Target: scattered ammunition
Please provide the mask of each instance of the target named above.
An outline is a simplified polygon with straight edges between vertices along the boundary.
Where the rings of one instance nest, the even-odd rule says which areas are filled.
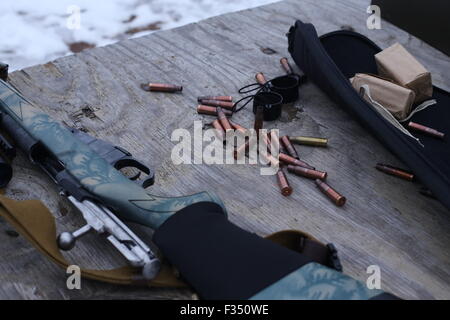
[[[277,179],[278,185],[283,196],[287,196],[291,195],[293,190],[289,183],[287,178],[285,174],[282,169],[279,169],[276,175],[277,175]]]
[[[221,140],[224,140],[225,131],[221,124],[220,123],[218,119],[217,119],[212,122],[212,126],[216,129],[216,133],[217,137]]]
[[[267,133],[267,137],[268,136],[271,141],[273,139],[279,146],[279,139],[278,132],[273,130],[271,130]]]
[[[316,179],[325,180],[327,176],[327,173],[325,172],[314,170],[298,166],[288,165],[288,171],[297,175],[305,177],[311,179]]]
[[[270,165],[274,167],[278,167],[280,166],[280,162],[274,157],[270,154],[264,155],[262,153],[258,154],[262,157],[266,158],[265,159]]]
[[[283,145],[289,155],[294,158],[299,159],[300,159],[298,154],[296,150],[289,140],[289,136],[282,136],[280,139],[281,144]]]
[[[233,101],[233,97],[229,96],[201,96],[197,98],[199,103],[203,103],[204,100],[213,100],[224,101],[231,102]]]
[[[262,72],[260,72],[256,74],[255,78],[257,82],[261,85],[262,85],[266,84],[267,80]]]
[[[244,135],[246,134],[248,130],[244,127],[230,120],[229,121],[230,123],[234,130],[235,130],[243,134]]]
[[[269,134],[267,134],[262,136],[262,141],[266,146],[266,148],[267,152],[271,154],[272,150],[271,149],[271,140]],[[259,140],[259,136],[258,134],[258,138]]]
[[[258,135],[259,133],[259,131],[263,128],[264,114],[264,110],[262,106],[258,106],[256,110],[255,116],[254,129],[255,130]]]
[[[413,181],[414,179],[414,174],[408,171],[388,165],[379,163],[377,163],[375,168],[380,171],[387,174],[401,178],[409,181]]]
[[[316,179],[315,182],[318,188],[331,200],[338,206],[342,206],[346,203],[346,198],[337,192],[327,184],[319,179]]]
[[[302,160],[296,159],[286,154],[282,153],[280,153],[279,156],[279,160],[291,165],[296,166],[298,166],[310,169],[315,170],[315,168],[311,166]]]
[[[293,73],[292,68],[289,63],[288,59],[285,57],[284,57],[280,59],[280,62],[283,68],[286,72],[287,74],[291,74]]]
[[[141,84],[141,88],[147,91],[158,92],[180,92],[184,89],[182,88],[184,87],[175,85],[167,84],[153,83],[150,83],[146,84]]]
[[[216,100],[202,100],[202,104],[205,105],[220,107],[230,110],[232,110],[234,107],[234,103],[232,102]]]
[[[326,147],[328,143],[328,139],[324,138],[310,137],[299,136],[295,137],[289,137],[291,143],[302,145],[307,145],[321,147]]]
[[[434,137],[442,139],[445,137],[445,134],[439,131],[429,127],[413,122],[409,122],[408,125],[409,128],[422,133],[427,134]]]
[[[280,161],[270,154],[270,141],[268,136],[267,135],[262,137],[263,141],[266,145],[268,149],[267,148],[268,153],[259,153],[260,157],[264,158],[265,161],[270,165],[274,167],[279,167],[280,165]],[[234,151],[233,155],[236,160],[240,158],[243,154],[246,154],[249,150],[251,141],[254,142],[258,138],[255,136],[250,136],[246,143],[240,146]]]
[[[289,154],[288,153],[286,149],[285,149],[282,143],[279,143],[279,153]]]
[[[217,107],[201,105],[198,105],[197,110],[198,113],[200,114],[204,114],[208,115],[217,116]],[[227,116],[232,116],[232,111],[228,110],[223,110],[223,113]]]
[[[218,107],[217,108],[217,116],[220,123],[225,131],[225,132],[228,130],[233,130],[233,129],[226,116],[222,108]]]
[[[278,155],[280,153],[280,149],[283,148],[277,133],[273,131],[269,131],[264,138],[264,142],[265,142],[268,148],[268,150],[273,156],[272,148],[278,151]]]
[[[242,155],[246,154],[249,150],[250,144],[250,139],[246,141],[247,142],[243,144],[235,149],[233,153],[234,159],[236,160],[240,159]]]
[[[419,190],[419,193],[425,196],[433,199],[437,199],[433,193],[432,192],[432,191],[427,188],[423,187],[422,186]]]

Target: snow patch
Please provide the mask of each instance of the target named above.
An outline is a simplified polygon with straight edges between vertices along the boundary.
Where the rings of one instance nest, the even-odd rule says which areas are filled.
[[[79,48],[78,43],[97,46],[103,46],[123,39],[137,37],[162,29],[168,29],[205,19],[209,17],[275,2],[276,0],[147,0],[44,0],[37,1],[23,0],[1,0],[0,20],[2,24],[0,35],[2,42],[0,49],[0,61],[10,64],[10,70],[15,70],[36,64],[40,64],[71,53],[71,48]],[[71,18],[68,9],[74,5],[80,8],[80,29],[69,29],[67,22]]]

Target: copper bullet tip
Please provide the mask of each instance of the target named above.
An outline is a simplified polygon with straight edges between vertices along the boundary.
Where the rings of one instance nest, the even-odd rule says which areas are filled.
[[[255,76],[256,81],[261,85],[264,85],[267,81],[267,80],[262,72],[258,72]]]
[[[285,57],[284,57],[280,59],[280,62],[283,68],[286,72],[287,74],[291,74],[293,73],[292,68],[289,63],[288,59]]]

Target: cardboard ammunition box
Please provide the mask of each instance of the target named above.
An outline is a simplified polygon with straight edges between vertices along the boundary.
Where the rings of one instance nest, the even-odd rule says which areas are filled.
[[[417,103],[431,98],[433,92],[432,85],[431,75],[420,62],[417,61],[403,46],[397,43],[375,55],[379,75],[393,80],[400,85],[408,88],[414,91],[416,96],[414,101]]]

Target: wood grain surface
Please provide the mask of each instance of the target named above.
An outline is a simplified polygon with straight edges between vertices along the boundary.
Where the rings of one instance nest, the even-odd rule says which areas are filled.
[[[402,166],[397,159],[346,113],[341,110],[315,86],[308,82],[301,89],[299,102],[284,109],[281,120],[264,124],[269,128],[279,128],[282,134],[329,137],[329,148],[296,147],[302,159],[329,173],[328,183],[347,197],[347,204],[342,208],[336,207],[319,192],[312,181],[288,175],[295,192],[289,197],[283,197],[277,188],[275,177],[259,175],[259,166],[241,165],[174,165],[171,160],[171,134],[174,129],[183,128],[193,131],[193,120],[212,121],[212,117],[197,115],[196,96],[227,94],[238,98],[237,89],[253,82],[255,73],[261,71],[269,78],[284,74],[278,59],[288,55],[285,34],[296,19],[313,23],[320,34],[341,29],[352,29],[367,35],[383,48],[399,41],[432,72],[434,84],[450,91],[449,58],[416,38],[384,21],[381,30],[368,30],[366,26],[368,0],[337,1],[288,0],[266,6],[215,17],[201,22],[104,47],[96,48],[12,73],[10,79],[26,96],[54,118],[124,147],[156,170],[156,184],[150,188],[150,193],[169,196],[185,195],[207,189],[216,191],[226,204],[232,223],[263,236],[283,229],[301,229],[326,242],[333,242],[338,249],[346,273],[365,282],[368,276],[365,269],[370,265],[380,265],[383,289],[404,298],[419,299],[450,299],[450,214],[439,202],[422,196],[418,193],[419,185],[382,174],[374,169],[376,162],[382,162]],[[81,290],[67,290],[65,271],[45,259],[21,237],[14,234],[4,220],[0,220],[0,298],[7,299],[188,299],[193,296],[191,290],[157,289],[115,286],[84,280]],[[58,196],[57,187],[20,154],[14,161],[14,178],[5,193],[15,199],[41,199],[56,216],[59,231],[72,230],[82,225],[82,219],[66,200]],[[88,235],[67,255],[70,260],[85,267],[106,268],[124,263],[109,245],[95,235]],[[150,93],[139,88],[140,82],[178,83],[184,87],[182,94]],[[249,107],[232,117],[236,122],[247,127],[252,127],[253,115]],[[146,239],[150,239],[149,231],[134,227]]]

